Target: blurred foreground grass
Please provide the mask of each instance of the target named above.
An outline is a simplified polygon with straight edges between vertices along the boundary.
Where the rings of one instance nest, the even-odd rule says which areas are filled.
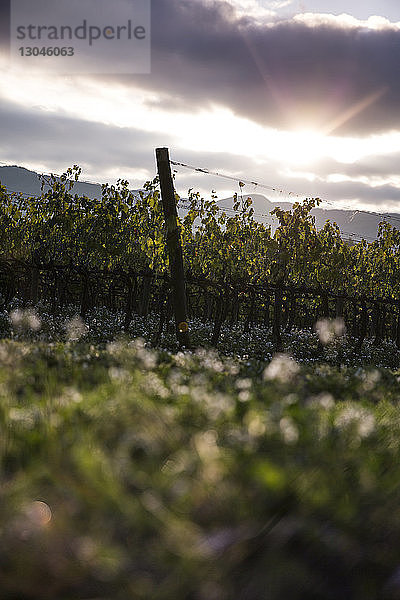
[[[396,373],[384,369],[299,365],[284,355],[269,362],[227,359],[209,351],[181,354],[148,350],[141,340],[100,346],[80,342],[36,343],[1,341],[0,348],[1,497],[0,502],[0,599],[5,600],[52,600],[161,599],[192,600],[358,599],[400,598],[400,384]]]

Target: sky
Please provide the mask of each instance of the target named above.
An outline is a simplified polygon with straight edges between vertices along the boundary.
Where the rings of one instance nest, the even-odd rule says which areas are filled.
[[[98,55],[96,74],[83,55],[81,60],[82,72],[73,74],[33,65],[29,58],[17,62],[10,59],[7,1],[1,0],[0,44],[0,163],[21,165],[38,171],[61,173],[76,163],[82,167],[82,180],[115,183],[117,178],[127,179],[133,189],[156,176],[155,147],[167,146],[174,161],[231,176],[238,181],[213,176],[176,166],[175,183],[177,191],[184,197],[190,187],[208,197],[214,189],[220,199],[240,190],[239,180],[258,182],[266,187],[245,183],[243,193],[263,193],[272,201],[319,197],[330,207],[400,212],[400,3],[396,0],[151,0],[151,26],[147,31],[150,42],[151,58],[149,73],[123,73],[128,56],[125,44],[112,60]],[[112,0],[116,18],[135,13],[138,0]]]

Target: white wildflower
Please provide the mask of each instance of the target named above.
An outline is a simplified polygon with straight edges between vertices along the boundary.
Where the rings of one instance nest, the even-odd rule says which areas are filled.
[[[247,402],[249,401],[251,396],[249,391],[247,390],[243,390],[239,392],[238,397],[238,398],[240,402]]]
[[[360,378],[363,382],[363,387],[365,391],[369,391],[373,389],[379,381],[381,377],[381,376],[380,372],[376,369],[371,370],[373,371],[364,371],[360,374]]]
[[[242,379],[238,379],[235,384],[237,389],[240,390],[248,390],[251,388],[252,384],[252,382],[250,378],[240,378]]]
[[[10,421],[14,423],[18,423],[18,424],[26,429],[33,429],[35,422],[35,413],[33,409],[27,408],[19,408],[15,407],[9,409],[9,417]]]
[[[75,315],[72,319],[66,322],[65,326],[68,340],[73,341],[79,340],[83,336],[88,332],[88,328],[81,317],[79,315]]]
[[[334,397],[328,392],[323,392],[318,395],[311,397],[308,401],[309,406],[313,408],[321,408],[325,410],[329,410],[333,408],[335,403]]]
[[[324,345],[326,345],[333,341],[334,338],[344,335],[345,331],[345,324],[343,318],[337,318],[332,320],[324,318],[326,319],[321,319],[315,324],[314,328],[319,338],[320,342]]]
[[[41,325],[40,319],[34,310],[30,309],[16,309],[11,312],[10,317],[14,329],[21,331],[25,330],[29,330],[36,331],[40,329]]]
[[[219,455],[219,449],[217,445],[218,433],[214,430],[207,430],[209,431],[202,432],[195,435],[193,439],[194,445],[199,455],[202,460],[207,460],[215,458]]]
[[[156,357],[156,353],[150,350],[145,347],[145,342],[143,338],[138,338],[132,342],[134,343],[129,343],[129,346],[133,346],[136,358],[138,359],[140,363],[142,368],[146,370],[151,370],[155,368],[157,363]]]
[[[292,358],[287,355],[283,354],[276,354],[270,363],[265,369],[263,374],[264,380],[271,380],[275,379],[279,381],[283,382],[287,381],[291,379],[297,374],[299,370],[299,366]]]
[[[245,422],[247,426],[248,432],[251,437],[259,437],[263,435],[267,430],[266,415],[262,415],[254,411],[249,411],[245,418]]]
[[[375,430],[375,417],[369,410],[364,407],[351,405],[346,405],[339,413],[335,420],[335,426],[341,429],[346,429],[352,427],[354,427],[360,439],[367,437]]]
[[[289,444],[297,442],[299,435],[298,428],[290,417],[285,417],[280,420],[279,426],[280,426],[281,433],[285,442]]]

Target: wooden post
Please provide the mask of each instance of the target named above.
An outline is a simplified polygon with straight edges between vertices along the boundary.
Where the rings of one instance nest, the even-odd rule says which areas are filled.
[[[167,231],[167,244],[170,266],[170,270],[172,285],[172,296],[177,338],[180,346],[190,347],[189,329],[187,318],[186,295],[182,251],[180,235],[180,231],[177,225],[177,214],[174,189],[171,172],[168,148],[157,148],[156,153],[157,167],[160,181],[161,195],[164,215]]]

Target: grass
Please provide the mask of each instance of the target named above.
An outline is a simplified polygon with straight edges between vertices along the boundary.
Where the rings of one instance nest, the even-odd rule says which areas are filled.
[[[322,599],[351,598],[363,600],[399,597],[400,475],[399,467],[400,425],[400,386],[396,369],[355,363],[335,365],[335,345],[318,350],[329,356],[309,356],[311,333],[293,336],[294,358],[260,353],[263,341],[255,331],[241,347],[241,356],[233,356],[235,331],[224,333],[219,352],[208,348],[185,353],[175,352],[164,338],[164,347],[152,351],[144,340],[153,322],[132,324],[146,335],[131,341],[111,335],[113,323],[105,322],[103,337],[95,327],[68,334],[63,317],[45,322],[41,313],[41,329],[27,331],[16,321],[11,338],[0,343],[1,484],[0,489],[0,587],[3,600],[50,600],[161,599],[195,600]],[[300,361],[295,347],[307,354]],[[337,339],[337,352],[347,354]]]

